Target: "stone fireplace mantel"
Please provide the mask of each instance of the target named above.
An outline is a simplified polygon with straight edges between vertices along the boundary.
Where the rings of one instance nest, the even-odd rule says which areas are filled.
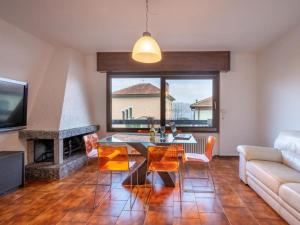
[[[83,134],[91,133],[95,132],[99,130],[99,125],[91,125],[87,126],[75,128],[62,130],[55,131],[45,130],[31,130],[27,129],[19,131],[19,138],[24,139],[62,139],[66,138]]]

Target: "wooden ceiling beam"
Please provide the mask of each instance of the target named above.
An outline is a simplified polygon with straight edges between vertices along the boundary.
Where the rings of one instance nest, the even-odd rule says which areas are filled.
[[[225,72],[230,70],[230,51],[188,51],[186,52],[162,52],[162,59],[160,62],[152,64],[147,64],[141,63],[134,61],[131,57],[131,52],[97,52],[97,71],[102,72],[192,72],[215,71],[225,71]]]

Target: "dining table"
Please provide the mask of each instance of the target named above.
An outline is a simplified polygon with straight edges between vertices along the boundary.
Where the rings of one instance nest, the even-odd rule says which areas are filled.
[[[182,145],[196,144],[197,142],[191,133],[189,139],[180,139],[174,138],[172,134],[166,134],[164,138],[161,138],[160,134],[155,134],[157,135],[151,137],[148,133],[117,133],[101,139],[97,142],[100,144],[114,145],[115,144],[125,144],[130,146],[140,153],[143,158],[143,160],[135,166],[133,170],[131,170],[129,174],[122,183],[124,185],[130,185],[130,178],[132,174],[132,184],[137,185],[144,184],[145,182],[147,171],[147,148],[150,146],[162,146],[176,144],[184,144]],[[176,179],[175,173],[171,172],[158,172],[159,175],[164,183],[165,186],[171,187],[175,187]]]

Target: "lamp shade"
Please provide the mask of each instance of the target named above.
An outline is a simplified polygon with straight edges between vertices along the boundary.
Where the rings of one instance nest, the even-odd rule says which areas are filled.
[[[132,55],[132,59],[139,62],[144,63],[154,63],[158,62],[162,59],[160,47],[159,46],[155,39],[151,37],[150,33],[146,32],[144,32],[143,36],[137,40],[133,48]]]

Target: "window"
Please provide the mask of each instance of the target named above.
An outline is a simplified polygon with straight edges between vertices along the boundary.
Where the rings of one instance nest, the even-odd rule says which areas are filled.
[[[110,115],[110,128],[115,129],[113,128],[120,129],[133,128],[137,129],[144,128],[148,128],[149,121],[153,121],[156,128],[160,126],[160,101],[161,97],[160,86],[160,78],[142,77],[129,78],[117,77],[110,77],[110,89],[111,113],[109,113],[108,118]]]
[[[166,123],[173,122],[178,126],[183,127],[213,127],[212,121],[213,121],[213,79],[175,79],[166,79],[165,82],[166,89],[166,93],[165,104],[166,102],[165,113]]]
[[[176,126],[182,131],[209,132],[217,132],[219,123],[218,114],[219,116],[219,72],[212,73],[182,74],[120,74],[108,74],[108,79],[107,124],[108,131],[136,131],[140,129],[147,129],[151,123],[156,127],[163,125],[167,126],[171,122],[175,122]]]

